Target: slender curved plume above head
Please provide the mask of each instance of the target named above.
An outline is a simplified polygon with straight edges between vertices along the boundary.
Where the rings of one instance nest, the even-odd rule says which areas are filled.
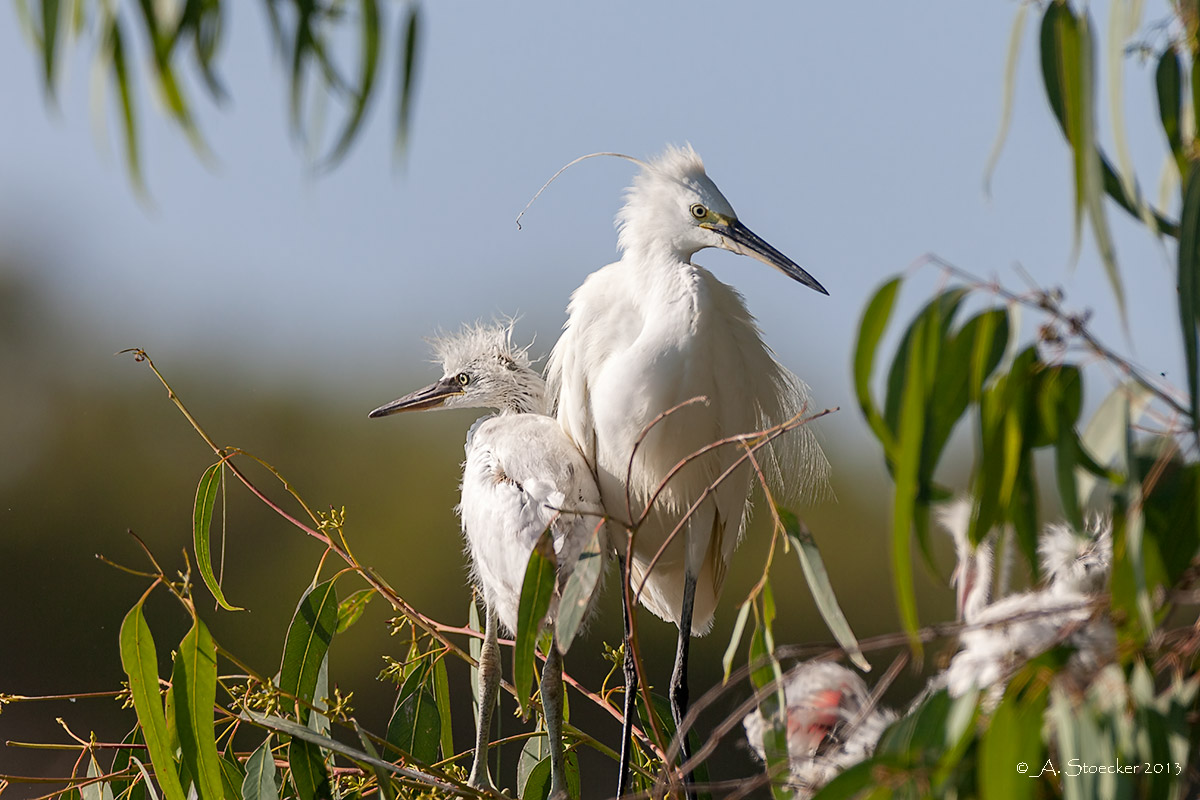
[[[550,184],[569,168],[585,160],[598,157],[614,157],[627,160],[644,168],[648,167],[647,163],[635,157],[626,154],[605,151],[607,152],[596,152],[581,156],[571,161],[559,169],[551,178],[546,181],[518,215],[516,219],[518,230],[522,230],[521,220],[524,215]]]

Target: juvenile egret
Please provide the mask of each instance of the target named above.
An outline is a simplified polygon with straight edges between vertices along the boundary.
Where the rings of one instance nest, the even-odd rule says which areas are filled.
[[[1083,684],[1113,657],[1115,649],[1115,632],[1108,618],[1096,618],[1087,603],[1095,593],[1103,590],[1112,566],[1111,518],[1104,516],[1090,516],[1082,536],[1063,523],[1046,524],[1039,537],[1039,551],[1047,578],[1043,587],[989,601],[967,599],[962,619],[971,625],[960,634],[960,648],[943,674],[934,678],[933,689],[944,685],[952,696],[960,696],[975,688],[988,690],[987,701],[991,706],[998,703],[1010,676],[1032,658],[1063,642],[1074,650],[1062,675],[1076,684]],[[966,540],[966,526],[970,518],[968,501],[967,513],[939,515],[957,542]],[[990,586],[990,568],[980,578],[980,586]],[[990,546],[981,543],[975,557]],[[964,569],[963,554],[960,550],[959,571]],[[974,591],[986,593],[986,587]]]
[[[469,780],[472,786],[492,789],[487,757],[491,716],[499,685],[498,622],[515,634],[521,593],[530,553],[544,531],[551,528],[558,569],[558,591],[562,589],[602,518],[600,496],[588,464],[554,419],[545,415],[545,383],[531,366],[526,351],[511,344],[511,325],[475,326],[432,341],[445,375],[439,381],[370,412],[372,419],[404,411],[446,408],[491,408],[499,413],[476,421],[468,433],[459,511],[476,584],[481,589],[486,607],[485,638],[480,660],[480,693],[475,758]],[[562,655],[555,641],[546,656],[541,692],[551,757],[551,798],[566,798],[562,740]],[[559,599],[556,591],[546,623],[552,626]]]
[[[805,800],[843,771],[869,757],[883,732],[898,717],[894,711],[872,705],[870,693],[861,677],[845,667],[832,662],[804,662],[784,675],[789,766],[788,788],[794,791],[796,800]],[[765,724],[760,712],[756,708],[743,719],[748,741],[760,759],[765,759],[763,736]]]
[[[558,420],[595,470],[605,509],[611,518],[636,520],[668,473],[684,458],[725,437],[752,432],[788,420],[807,406],[807,387],[774,359],[740,294],[690,259],[701,248],[718,247],[759,259],[819,293],[828,294],[806,271],[749,230],[707,174],[698,155],[687,146],[668,148],[662,156],[640,167],[617,218],[621,259],[592,273],[572,295],[565,328],[551,355],[548,368],[549,390]],[[670,691],[672,710],[679,731],[688,705],[687,660],[690,635],[708,631],[727,569],[745,522],[751,473],[746,464],[710,489],[743,452],[725,445],[694,459],[673,476],[637,528],[630,558],[632,584],[646,608],[680,628]],[[812,433],[804,428],[778,440],[773,454],[760,454],[792,490],[823,484],[828,466]],[[650,422],[679,404],[695,397],[707,398],[668,415],[639,441]],[[626,719],[632,712],[634,673],[626,659]],[[697,504],[680,536],[667,540],[693,504]],[[625,558],[626,537],[614,536],[619,554]],[[623,758],[618,790],[623,789],[626,763]]]

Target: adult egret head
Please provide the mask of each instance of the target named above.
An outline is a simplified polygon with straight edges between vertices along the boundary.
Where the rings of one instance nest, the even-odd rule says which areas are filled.
[[[545,384],[542,378],[532,367],[526,349],[514,345],[511,340],[512,324],[486,326],[477,324],[452,335],[439,336],[431,340],[437,359],[443,369],[443,377],[433,384],[399,398],[370,412],[369,417],[376,418],[400,412],[446,408],[488,408],[517,413],[538,413],[544,411]]]
[[[741,222],[729,202],[706,173],[700,157],[690,146],[668,148],[663,155],[651,162],[642,164],[642,169],[626,193],[625,204],[618,215],[619,245],[623,250],[651,255],[664,250],[687,262],[695,252],[708,247],[716,247],[758,259],[814,290],[827,295],[827,290],[804,269],[765,241]]]

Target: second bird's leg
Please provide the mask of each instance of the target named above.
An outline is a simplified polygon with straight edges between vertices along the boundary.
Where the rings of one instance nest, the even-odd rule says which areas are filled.
[[[492,715],[496,705],[500,680],[499,648],[497,638],[497,615],[490,607],[486,612],[485,634],[479,661],[479,712],[477,721],[476,744],[474,760],[468,782],[471,787],[495,791],[489,772],[488,755]]]
[[[688,685],[688,658],[696,584],[696,578],[690,570],[685,570],[684,588],[680,618],[676,657],[670,687],[670,703],[680,745],[681,763],[689,760],[691,754],[687,734],[683,727],[683,720],[687,713],[689,700]],[[685,784],[691,784],[690,773],[684,773]],[[687,796],[692,797],[690,789]]]
[[[541,697],[550,753],[550,761],[551,783],[549,795],[550,800],[567,800],[568,794],[565,775],[564,751],[562,738],[563,710],[562,658],[556,643],[552,638],[542,674]]]
[[[625,584],[625,557],[618,557],[618,563],[622,584],[622,608],[624,628],[623,639],[625,690],[619,765],[619,772],[616,797],[621,797],[626,791],[629,775],[632,741],[632,728],[638,688],[638,678],[631,641],[632,631],[632,610],[628,605],[629,594]]]

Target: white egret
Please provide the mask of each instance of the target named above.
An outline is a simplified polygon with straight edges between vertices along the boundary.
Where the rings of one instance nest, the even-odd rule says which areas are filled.
[[[784,675],[789,766],[788,788],[794,791],[796,800],[805,800],[843,771],[871,756],[883,732],[897,717],[896,712],[875,705],[862,678],[842,665],[826,661],[802,663]],[[763,736],[765,722],[756,708],[742,719],[748,741],[760,759],[765,759]]]
[[[957,574],[977,574],[978,582],[963,606],[962,619],[970,625],[960,635],[960,648],[945,671],[931,680],[931,689],[946,687],[952,696],[960,696],[975,688],[987,690],[988,705],[998,704],[1009,677],[1029,660],[1063,642],[1074,650],[1062,675],[1076,684],[1083,684],[1115,654],[1115,631],[1109,619],[1095,616],[1088,603],[1095,593],[1103,590],[1111,569],[1112,549],[1111,517],[1091,516],[1082,535],[1063,523],[1046,524],[1039,536],[1039,551],[1047,580],[1043,587],[988,601],[986,595],[990,582],[990,543],[986,540],[972,553],[960,549]],[[969,500],[957,501],[959,508],[938,515],[957,543],[965,543],[971,508]],[[986,572],[978,560],[982,557],[987,565]]]
[[[473,326],[432,342],[445,374],[439,381],[370,412],[372,418],[404,411],[446,408],[491,408],[500,413],[477,420],[468,433],[459,511],[476,584],[482,592],[486,608],[486,629],[479,670],[480,692],[475,758],[469,780],[474,787],[493,788],[487,760],[491,716],[499,688],[498,622],[515,634],[522,586],[530,554],[545,529],[551,529],[558,568],[558,591],[562,589],[602,518],[600,495],[587,462],[554,419],[545,415],[545,383],[532,366],[525,350],[511,344],[511,325]],[[562,655],[553,639],[542,676],[541,695],[551,756],[551,798],[566,798],[562,740]],[[552,626],[558,603],[557,591],[546,623]]]
[[[774,358],[740,294],[690,259],[699,249],[717,247],[757,258],[823,295],[828,293],[811,275],[744,226],[691,147],[672,148],[649,164],[624,156],[642,166],[617,217],[619,260],[592,273],[572,296],[566,326],[549,359],[548,380],[557,418],[595,470],[605,509],[611,518],[636,520],[659,485],[682,459],[725,437],[760,430],[789,419],[807,406],[807,388]],[[686,674],[689,638],[709,630],[728,565],[745,523],[751,473],[746,464],[710,489],[741,455],[739,448],[726,446],[702,454],[673,476],[636,532],[630,557],[633,583],[648,610],[680,627],[670,693],[673,714],[679,731],[688,703]],[[828,466],[812,433],[804,428],[778,440],[773,454],[763,454],[793,490],[823,485]],[[639,441],[648,425],[669,409],[698,396],[707,400],[672,412]],[[668,539],[693,504],[697,504],[680,536]],[[615,536],[618,553],[625,557],[626,537]],[[626,692],[627,726],[634,693]],[[627,689],[635,678],[627,659]],[[623,760],[619,788],[623,788],[627,762]]]

